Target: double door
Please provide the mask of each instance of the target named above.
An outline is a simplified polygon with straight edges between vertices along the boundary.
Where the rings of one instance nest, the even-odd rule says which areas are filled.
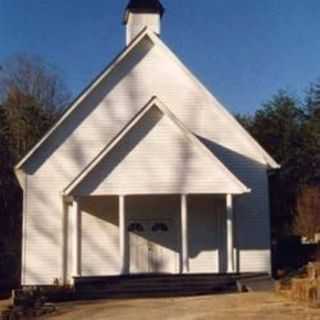
[[[129,222],[127,230],[128,230],[129,248],[129,265],[130,273],[140,274],[143,273],[177,273],[177,236],[175,224],[172,220],[134,220]]]

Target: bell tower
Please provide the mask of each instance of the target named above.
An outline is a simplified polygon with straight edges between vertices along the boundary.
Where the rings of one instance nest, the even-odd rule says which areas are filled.
[[[143,28],[147,27],[158,35],[160,35],[161,27],[161,19],[163,15],[165,10],[160,1],[156,0],[130,0],[126,8],[123,22],[126,27],[126,44],[128,45],[141,31]]]

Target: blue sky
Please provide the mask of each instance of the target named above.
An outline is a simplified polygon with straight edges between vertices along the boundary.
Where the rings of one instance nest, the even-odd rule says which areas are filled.
[[[294,94],[301,94],[310,82],[320,77],[320,0],[203,0],[199,1],[163,0],[163,4],[167,10],[162,23],[162,38],[167,44],[230,111],[245,113],[252,112],[281,88],[287,89]],[[97,75],[124,46],[125,38],[121,19],[127,0],[0,0],[0,62],[16,53],[25,53],[39,55],[59,69],[72,93],[76,95]]]

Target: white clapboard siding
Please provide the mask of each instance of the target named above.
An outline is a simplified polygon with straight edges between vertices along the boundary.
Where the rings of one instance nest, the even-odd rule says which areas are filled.
[[[87,276],[116,275],[120,274],[120,266],[121,264],[119,252],[119,230],[118,201],[117,197],[108,197],[106,198],[97,197],[93,198],[85,198],[80,200],[81,214],[81,276]]]
[[[205,195],[199,196],[188,196],[188,209],[189,253],[189,265],[191,273],[212,273],[225,272],[222,266],[223,252],[225,245],[224,233],[225,231],[223,227],[219,222],[226,218],[224,217],[225,207],[223,199],[213,195],[209,196]]]
[[[269,256],[270,243],[267,239],[269,234],[268,187],[266,181],[266,166],[265,159],[249,141],[245,139],[234,124],[218,106],[214,99],[185,73],[183,69],[158,46],[154,46],[148,41],[144,41],[134,49],[120,65],[114,69],[113,73],[95,89],[54,133],[25,166],[25,171],[29,174],[24,212],[25,218],[22,284],[52,284],[55,278],[62,279],[63,275],[62,247],[63,241],[62,227],[63,223],[61,192],[93,159],[104,147],[126,124],[152,96],[158,96],[185,126],[211,148],[223,163],[252,190],[252,194],[246,197],[241,207],[237,208],[237,214],[243,216],[241,233],[245,235],[250,231],[258,228],[261,232],[251,242],[252,250],[245,248],[242,257],[249,251],[248,259],[241,260],[243,270],[254,269],[256,265],[264,266],[254,271],[263,271],[270,266],[262,256]],[[261,242],[258,249],[254,248],[256,241]],[[240,237],[240,247],[244,236]]]
[[[186,134],[170,117],[154,105],[142,117],[109,152],[99,162],[88,174],[72,193],[77,196],[81,195],[136,194],[183,194],[192,193],[196,194],[207,193],[221,194],[246,192],[245,188],[241,188],[241,183],[227,171],[199,141],[190,135]]]

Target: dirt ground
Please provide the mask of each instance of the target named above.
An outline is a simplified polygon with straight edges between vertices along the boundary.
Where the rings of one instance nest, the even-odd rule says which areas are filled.
[[[0,298],[0,315],[1,313],[1,312],[7,309],[7,307],[11,304],[11,300],[1,300]]]
[[[183,320],[237,320],[320,320],[320,310],[306,306],[297,304],[284,298],[272,293],[249,293],[247,294],[237,294],[205,296],[182,298],[136,299],[138,300],[110,300],[90,302],[74,303],[67,303],[58,305],[57,313],[42,319],[61,320],[96,320],[101,319],[105,320],[109,319],[116,320]]]

